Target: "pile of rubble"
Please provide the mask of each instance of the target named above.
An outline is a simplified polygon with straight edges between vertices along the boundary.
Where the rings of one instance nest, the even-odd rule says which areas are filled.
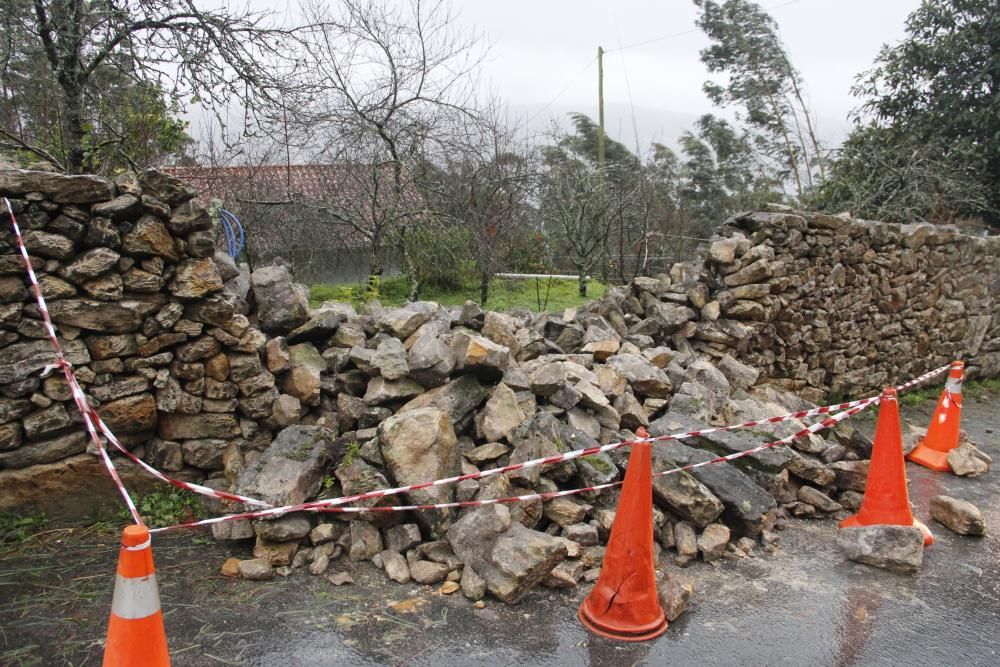
[[[995,240],[974,240],[943,230],[910,230],[782,209],[739,216],[724,226],[702,260],[674,265],[668,275],[638,278],[593,303],[558,315],[484,311],[471,302],[454,309],[423,301],[396,308],[330,302],[310,309],[309,293],[281,262],[246,272],[217,250],[216,221],[183,182],[155,170],[114,179],[6,169],[0,172],[0,193],[10,198],[66,356],[88,398],[125,446],[156,467],[178,478],[284,505],[471,473],[633,437],[639,426],[659,435],[754,420],[808,408],[831,388],[851,391],[950,360],[957,349],[976,354],[980,370],[989,373],[1000,355],[990,270],[996,265]],[[596,576],[614,515],[618,490],[459,511],[386,512],[380,506],[492,499],[613,483],[621,479],[629,451],[623,450],[370,500],[361,514],[296,514],[269,521],[215,523],[217,539],[255,539],[255,558],[226,569],[256,579],[303,568],[344,581],[342,562],[372,560],[394,580],[459,584],[468,596],[517,601],[536,584],[568,588]],[[844,421],[825,437],[813,435],[731,462],[655,478],[657,556],[680,564],[746,555],[774,544],[785,517],[842,517],[859,506],[872,443]],[[115,495],[89,444],[63,377],[37,373],[54,359],[11,229],[0,234],[0,488],[0,510],[87,513]],[[654,445],[654,468],[659,471],[750,448],[797,432],[804,424],[791,420],[763,429],[717,433]],[[989,462],[965,450],[953,465],[980,474]],[[921,297],[928,269],[940,285]],[[212,514],[239,509],[210,499]]]
[[[475,472],[633,437],[641,425],[655,436],[780,415],[813,406],[779,387],[759,382],[758,372],[727,355],[712,363],[694,350],[682,330],[690,307],[681,304],[692,286],[665,276],[638,279],[593,304],[558,315],[485,312],[473,303],[451,309],[425,301],[389,309],[372,302],[357,312],[348,304],[329,302],[311,312],[283,265],[261,268],[250,277],[263,330],[278,335],[267,343],[263,373],[274,408],[269,423],[289,424],[266,450],[226,460],[233,491],[282,506],[317,497],[336,497]],[[565,588],[596,578],[615,513],[617,488],[605,492],[462,510],[289,515],[276,520],[226,522],[212,526],[219,539],[256,538],[254,558],[226,570],[259,579],[304,568],[315,574],[345,569],[334,561],[372,560],[394,581],[457,582],[468,597],[478,600],[488,591],[501,600],[514,603],[536,584]],[[786,515],[841,518],[860,504],[872,442],[843,421],[828,438],[812,435],[732,462],[654,478],[655,532],[659,557],[683,566],[696,559],[741,557],[774,544]],[[490,499],[606,484],[622,479],[629,449],[362,501],[366,508]],[[655,472],[751,448],[800,430],[805,425],[794,420],[751,431],[718,432],[653,446]]]

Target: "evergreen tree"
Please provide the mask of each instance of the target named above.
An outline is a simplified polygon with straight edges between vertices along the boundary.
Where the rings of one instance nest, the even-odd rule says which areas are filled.
[[[815,135],[812,120],[803,98],[803,86],[800,74],[794,69],[778,35],[776,22],[759,5],[748,0],[693,0],[701,11],[697,24],[712,41],[712,46],[701,51],[701,59],[711,73],[722,73],[728,78],[725,84],[706,82],[703,89],[714,104],[724,108],[737,107],[737,117],[752,133],[749,137],[761,164],[767,161],[780,180],[794,183],[794,194],[800,201],[815,190],[825,177],[822,149]]]
[[[857,126],[843,146],[830,186],[824,190],[822,202],[829,207],[849,208],[856,214],[880,219],[908,222],[918,219],[946,222],[962,217],[979,217],[1000,226],[1000,11],[995,0],[926,0],[906,20],[907,37],[894,47],[884,45],[872,69],[860,75],[853,93],[864,101],[855,115]]]

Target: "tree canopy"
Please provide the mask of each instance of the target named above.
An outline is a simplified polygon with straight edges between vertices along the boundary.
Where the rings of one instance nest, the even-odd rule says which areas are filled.
[[[100,169],[108,156],[121,157],[136,137],[129,129],[142,128],[163,151],[174,150],[184,143],[183,126],[173,117],[182,102],[205,102],[209,108],[223,113],[235,99],[248,114],[275,100],[282,79],[276,75],[287,52],[282,39],[291,33],[276,26],[270,15],[246,10],[202,9],[189,0],[0,0],[0,23],[6,32],[2,50],[4,82],[2,139],[4,147],[28,151],[71,173]]]
[[[858,214],[885,220],[912,221],[915,217],[946,222],[961,217],[980,217],[995,225],[1000,224],[1000,9],[994,0],[926,0],[906,19],[906,38],[895,46],[883,46],[873,68],[859,76],[853,93],[863,101],[856,113],[857,126],[842,148],[834,178],[823,198],[825,205],[851,208]]]

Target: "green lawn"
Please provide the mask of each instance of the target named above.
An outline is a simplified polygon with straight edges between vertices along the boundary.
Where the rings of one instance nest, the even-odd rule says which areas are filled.
[[[577,280],[539,279],[498,279],[491,283],[487,309],[502,311],[520,307],[535,311],[560,311],[570,307],[578,306],[603,296],[605,287],[602,283],[592,280],[588,286],[588,297],[579,297]],[[348,301],[358,306],[364,299],[365,285],[361,283],[336,285],[318,284],[311,286],[311,301],[313,308],[328,300]],[[479,281],[465,281],[458,290],[444,290],[434,286],[425,286],[421,292],[421,299],[440,303],[444,305],[459,305],[468,300],[479,301]],[[395,277],[384,280],[378,297],[383,305],[403,305],[410,287],[405,277]]]

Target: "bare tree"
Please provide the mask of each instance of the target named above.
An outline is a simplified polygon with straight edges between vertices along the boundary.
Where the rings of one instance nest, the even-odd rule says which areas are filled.
[[[446,142],[439,147],[440,158],[428,155],[418,179],[419,186],[424,193],[435,218],[465,233],[458,236],[462,239],[467,238],[480,283],[480,303],[484,306],[488,302],[490,281],[502,268],[511,250],[517,232],[527,224],[529,205],[536,183],[533,154],[529,147],[517,138],[517,130],[506,121],[498,104],[494,103],[486,106],[476,119],[463,115],[460,123],[448,132]]]
[[[23,0],[3,0],[0,4],[4,24],[16,26],[25,39],[22,56],[40,55],[57,91],[59,134],[55,152],[32,144],[29,136],[9,126],[0,130],[8,144],[31,151],[70,172],[79,172],[85,165],[89,127],[94,123],[93,109],[109,108],[101,102],[109,92],[105,82],[110,71],[119,79],[152,85],[155,91],[163,91],[169,100],[189,99],[221,112],[237,101],[247,115],[278,99],[281,85],[276,73],[287,52],[286,42],[295,36],[295,30],[279,27],[273,15],[246,10],[202,9],[192,0],[32,0],[30,11],[23,11]]]
[[[417,298],[419,283],[406,237],[411,228],[429,220],[425,203],[412,186],[412,173],[425,144],[446,124],[446,118],[470,114],[477,67],[483,55],[476,36],[457,29],[453,10],[445,0],[412,0],[402,5],[381,0],[342,0],[333,11],[317,0],[305,8],[312,27],[300,42],[298,77],[307,94],[286,102],[289,117],[304,132],[306,145],[316,147],[312,159],[326,163],[350,164],[354,188],[366,194],[330,211],[337,220],[365,238],[371,248],[370,283],[377,284],[383,271],[386,247],[394,248],[401,254],[404,269],[411,279],[410,298]]]
[[[604,181],[600,169],[581,160],[564,156],[550,158],[550,163],[540,190],[541,216],[551,235],[555,237],[577,272],[580,296],[586,297],[589,277],[601,255],[606,251],[613,225],[611,217],[607,215],[608,206],[618,198],[602,195],[601,190]]]

